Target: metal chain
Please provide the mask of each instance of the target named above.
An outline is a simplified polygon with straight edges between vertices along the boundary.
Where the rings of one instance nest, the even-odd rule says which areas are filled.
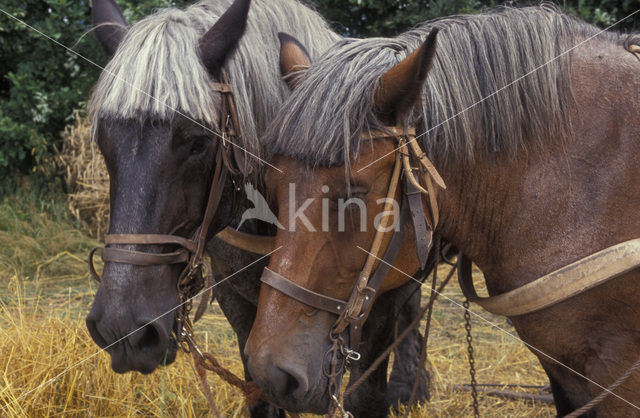
[[[467,346],[469,364],[470,380],[471,392],[473,400],[474,417],[478,418],[480,415],[479,411],[478,398],[475,364],[473,350],[471,328],[471,316],[469,311],[470,303],[468,299],[464,299],[463,306],[465,309],[464,314]]]
[[[328,390],[331,404],[328,416],[334,418],[353,418],[353,415],[343,407],[343,397],[339,390],[338,379],[341,376],[350,360],[358,361],[361,354],[347,348],[344,344],[344,340],[340,334],[336,334],[331,331],[328,336],[332,342],[331,348],[327,351],[323,357],[323,372],[328,380]],[[326,362],[327,357],[330,357],[328,368]],[[342,359],[339,358],[342,354]]]

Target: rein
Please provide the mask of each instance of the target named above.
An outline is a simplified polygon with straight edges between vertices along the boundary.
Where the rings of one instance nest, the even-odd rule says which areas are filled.
[[[221,74],[223,83],[210,82],[211,90],[223,94],[220,122],[222,141],[218,146],[215,159],[215,167],[204,215],[201,223],[191,238],[168,234],[106,234],[105,239],[105,246],[93,248],[89,253],[88,263],[91,276],[99,283],[101,279],[94,266],[93,259],[96,251],[101,249],[102,261],[143,266],[181,264],[186,264],[179,276],[177,283],[179,302],[175,315],[176,325],[172,331],[174,337],[181,349],[193,357],[195,370],[206,398],[213,414],[220,417],[206,380],[206,370],[213,371],[228,383],[239,388],[244,394],[249,405],[253,405],[264,396],[255,382],[246,382],[219,364],[211,354],[202,351],[195,340],[192,323],[189,317],[192,307],[192,299],[197,296],[202,289],[206,287],[195,315],[194,322],[201,317],[212,297],[213,273],[210,264],[203,259],[209,228],[217,211],[228,174],[237,174],[237,170],[232,166],[228,141],[240,132],[232,90],[224,69]],[[256,240],[248,234],[227,230],[219,237],[224,241],[249,251],[260,253],[268,253],[268,249],[272,244],[272,238],[263,238]],[[114,245],[176,245],[181,247],[173,252],[157,253],[110,247]]]
[[[266,268],[261,278],[262,282],[299,302],[316,309],[339,315],[328,335],[332,344],[324,357],[323,371],[328,380],[329,392],[331,399],[332,413],[339,413],[343,418],[352,416],[342,407],[342,397],[339,391],[338,378],[342,375],[350,361],[360,360],[359,347],[361,340],[362,326],[368,317],[377,293],[398,254],[410,221],[413,225],[416,239],[416,249],[421,268],[425,267],[433,239],[433,231],[438,221],[439,214],[435,194],[435,186],[446,188],[443,180],[416,140],[415,128],[410,127],[388,127],[383,131],[370,131],[362,136],[368,140],[390,138],[395,139],[398,146],[395,155],[394,167],[388,186],[380,227],[377,229],[363,268],[348,300],[344,301],[314,292],[291,281],[278,273]],[[401,204],[399,226],[388,232],[382,232],[391,226],[392,201],[397,194],[400,181],[404,173],[404,191]],[[428,210],[426,214],[422,203],[422,193],[428,196]],[[349,345],[345,343],[344,333],[349,329]],[[385,249],[382,244],[391,232],[391,237]],[[425,187],[416,179],[416,174],[422,179]]]

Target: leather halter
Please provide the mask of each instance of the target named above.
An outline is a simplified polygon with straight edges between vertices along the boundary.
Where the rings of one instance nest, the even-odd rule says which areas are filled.
[[[203,256],[209,228],[217,210],[228,174],[236,171],[231,166],[228,155],[229,151],[227,140],[238,135],[239,130],[238,119],[232,93],[232,87],[229,83],[225,71],[221,75],[224,83],[210,82],[211,90],[223,94],[220,122],[220,132],[223,139],[218,146],[215,159],[215,167],[204,215],[201,223],[191,238],[165,234],[106,234],[105,239],[105,247],[97,247],[90,250],[88,263],[91,274],[97,281],[101,281],[93,263],[93,257],[96,251],[102,249],[102,261],[143,266],[175,264],[187,264],[178,278],[178,289],[181,303],[196,295],[205,286],[205,282],[213,281],[211,267],[206,268],[207,277],[203,279]],[[167,253],[156,253],[109,247],[112,245],[178,245],[180,249]],[[187,318],[190,304],[178,310],[179,328]],[[203,296],[201,306],[196,314],[196,319],[203,313],[202,306],[206,299],[210,299],[210,291]],[[176,332],[177,337],[181,338],[180,332]]]
[[[303,287],[267,268],[263,271],[262,282],[303,304],[338,315],[330,333],[334,336],[339,335],[349,327],[351,352],[357,351],[361,340],[362,327],[368,316],[377,293],[398,254],[411,218],[417,240],[417,251],[422,268],[426,264],[427,258],[432,242],[432,233],[438,217],[434,183],[444,186],[444,182],[417,143],[414,128],[389,127],[382,131],[370,131],[362,136],[368,139],[394,138],[398,145],[394,166],[387,192],[387,197],[380,225],[389,226],[391,207],[390,201],[395,198],[401,175],[404,171],[404,196],[401,203],[399,228],[395,229],[385,250],[381,246],[388,232],[377,230],[365,263],[349,299],[344,301],[323,295]],[[421,196],[424,192],[429,194],[429,214],[424,213]],[[416,172],[421,175],[427,188],[423,188],[414,177]],[[418,163],[417,169],[411,166],[412,161]]]

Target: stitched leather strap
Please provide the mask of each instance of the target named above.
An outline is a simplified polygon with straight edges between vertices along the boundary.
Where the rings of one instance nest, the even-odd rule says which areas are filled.
[[[102,248],[102,260],[105,262],[112,262],[142,266],[185,263],[189,260],[189,252],[184,249],[169,253],[150,253],[130,250],[126,250],[115,248]]]
[[[105,244],[139,244],[150,245],[155,244],[160,245],[173,244],[180,245],[190,251],[195,251],[195,244],[193,241],[183,237],[173,235],[153,234],[110,234],[105,236]]]
[[[405,194],[407,201],[415,234],[417,256],[422,270],[426,265],[430,248],[432,241],[433,231],[427,227],[427,224],[422,203],[422,194],[411,182],[407,176],[405,176]]]
[[[408,204],[403,204],[401,208],[400,221],[400,228],[394,232],[383,256],[381,261],[372,275],[365,290],[368,294],[365,298],[361,310],[362,314],[356,319],[352,321],[350,328],[350,347],[355,350],[358,351],[361,340],[362,327],[368,317],[377,293],[380,287],[389,273],[391,266],[397,257],[401,246],[405,236],[409,220],[409,213]]]
[[[262,282],[290,297],[311,307],[339,315],[344,309],[346,302],[341,300],[326,296],[312,291],[300,286],[268,268],[265,268],[261,277]]]
[[[531,313],[552,306],[628,272],[640,266],[640,239],[634,239],[607,248],[550,273],[520,287],[502,294],[490,297],[479,297],[474,287],[472,278],[471,261],[465,256],[459,257],[459,282],[464,295],[471,301],[475,302],[491,313],[507,316],[516,316]]]

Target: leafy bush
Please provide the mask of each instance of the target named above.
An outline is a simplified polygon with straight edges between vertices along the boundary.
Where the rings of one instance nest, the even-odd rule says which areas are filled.
[[[16,186],[17,174],[35,173],[35,178],[43,180],[51,179],[51,161],[60,141],[60,132],[74,120],[74,110],[83,107],[100,72],[99,68],[5,14],[0,12],[0,197],[6,190]],[[61,44],[73,49],[81,55],[100,65],[105,65],[106,58],[92,35],[82,36],[90,27],[90,0],[8,0],[3,2],[2,9],[32,26]],[[185,1],[147,0],[138,2],[119,0],[125,15],[131,23],[149,13],[155,7],[164,7]]]
[[[355,37],[384,36],[392,36],[407,30],[417,24],[437,17],[476,11],[487,5],[492,5],[494,1],[461,0],[317,0],[311,1],[316,7],[334,26],[339,32]]]

